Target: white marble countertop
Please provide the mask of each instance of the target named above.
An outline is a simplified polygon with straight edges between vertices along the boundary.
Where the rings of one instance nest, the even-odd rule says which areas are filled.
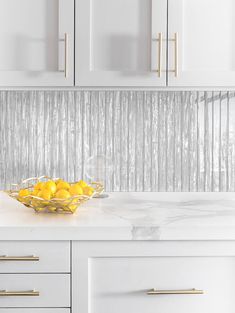
[[[3,240],[235,240],[235,193],[120,193],[109,193],[109,198],[99,199],[93,199],[82,206],[78,210],[75,215],[60,215],[36,213],[31,209],[24,206],[4,193],[0,191],[0,239]]]

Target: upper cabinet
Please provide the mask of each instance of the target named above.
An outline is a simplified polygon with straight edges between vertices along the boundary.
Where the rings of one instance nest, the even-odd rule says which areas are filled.
[[[0,86],[72,86],[74,83],[74,0],[0,0]]]
[[[235,25],[234,20],[235,0],[88,0],[76,0],[76,69],[75,73],[77,86],[146,86],[153,87],[166,86],[175,87],[179,86],[186,87],[235,86]]]
[[[162,67],[166,62],[166,41],[158,41],[162,34],[166,39],[167,23],[167,0],[76,0],[76,86],[166,86],[166,73]]]
[[[168,86],[235,86],[235,0],[168,0],[169,9],[168,24],[168,48],[168,61],[170,71],[177,69],[177,74],[174,72],[168,72]],[[175,35],[178,42],[175,42]]]
[[[235,0],[229,0],[51,0],[0,0],[0,87],[25,86],[43,86],[47,87],[60,86],[123,87],[235,87]]]

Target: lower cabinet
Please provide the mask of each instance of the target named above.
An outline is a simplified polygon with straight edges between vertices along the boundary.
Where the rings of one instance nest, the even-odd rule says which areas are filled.
[[[5,242],[0,243],[0,248],[5,254],[0,257],[0,313],[71,313],[133,313],[222,313],[235,313],[235,242],[231,241],[118,241],[79,241],[55,243],[33,242],[18,242],[9,242],[9,248]],[[59,246],[61,251],[58,259],[61,266],[56,266],[58,272],[53,272],[52,268],[55,261]],[[50,247],[56,246],[56,255],[45,252]],[[27,263],[30,269],[34,269],[34,272],[27,271]],[[70,254],[73,258],[67,267]],[[47,272],[40,272],[44,269],[51,269]],[[22,251],[22,255],[18,255],[18,251]],[[33,263],[39,262],[37,266]]]
[[[71,309],[71,288],[70,245],[70,241],[0,241],[0,313],[70,313]]]
[[[224,243],[194,242],[109,242],[73,242],[73,249],[73,313],[121,313],[157,313],[173,313],[177,312],[182,313],[235,313],[235,244],[231,242]]]
[[[68,274],[0,274],[0,307],[66,307],[70,307],[70,275]]]

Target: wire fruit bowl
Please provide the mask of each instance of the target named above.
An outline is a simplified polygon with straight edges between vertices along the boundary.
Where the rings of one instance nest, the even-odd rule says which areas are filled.
[[[71,214],[75,213],[78,207],[85,202],[95,197],[99,197],[104,191],[104,187],[102,183],[97,182],[93,182],[89,184],[94,190],[94,191],[90,196],[86,195],[82,195],[72,196],[70,198],[64,199],[53,198],[49,200],[46,200],[40,197],[31,194],[23,197],[19,195],[20,190],[25,189],[29,190],[31,193],[34,189],[34,186],[36,183],[49,181],[50,180],[58,180],[46,176],[42,176],[37,178],[29,178],[23,181],[19,184],[12,184],[11,189],[6,191],[9,196],[17,200],[22,203],[26,206],[30,208],[34,209],[35,212],[48,213],[67,214]],[[75,182],[69,184],[77,184]]]

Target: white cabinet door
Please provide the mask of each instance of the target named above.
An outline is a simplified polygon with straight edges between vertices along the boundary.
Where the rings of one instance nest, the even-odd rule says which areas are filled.
[[[74,55],[74,0],[0,0],[0,86],[72,86],[74,82]]]
[[[162,48],[159,39],[159,32],[166,39],[167,19],[167,0],[76,0],[76,74],[76,85],[81,86],[166,86],[166,74],[163,70],[159,76],[159,69],[165,70],[166,56],[166,41],[162,39]]]
[[[234,22],[235,0],[169,0],[169,13],[168,24],[169,38],[174,39],[174,35],[178,33],[178,53],[177,53],[175,41],[169,41],[169,69],[174,72],[169,72],[169,77],[168,82],[169,86],[235,86],[235,26]],[[178,76],[174,71],[178,65]]]

